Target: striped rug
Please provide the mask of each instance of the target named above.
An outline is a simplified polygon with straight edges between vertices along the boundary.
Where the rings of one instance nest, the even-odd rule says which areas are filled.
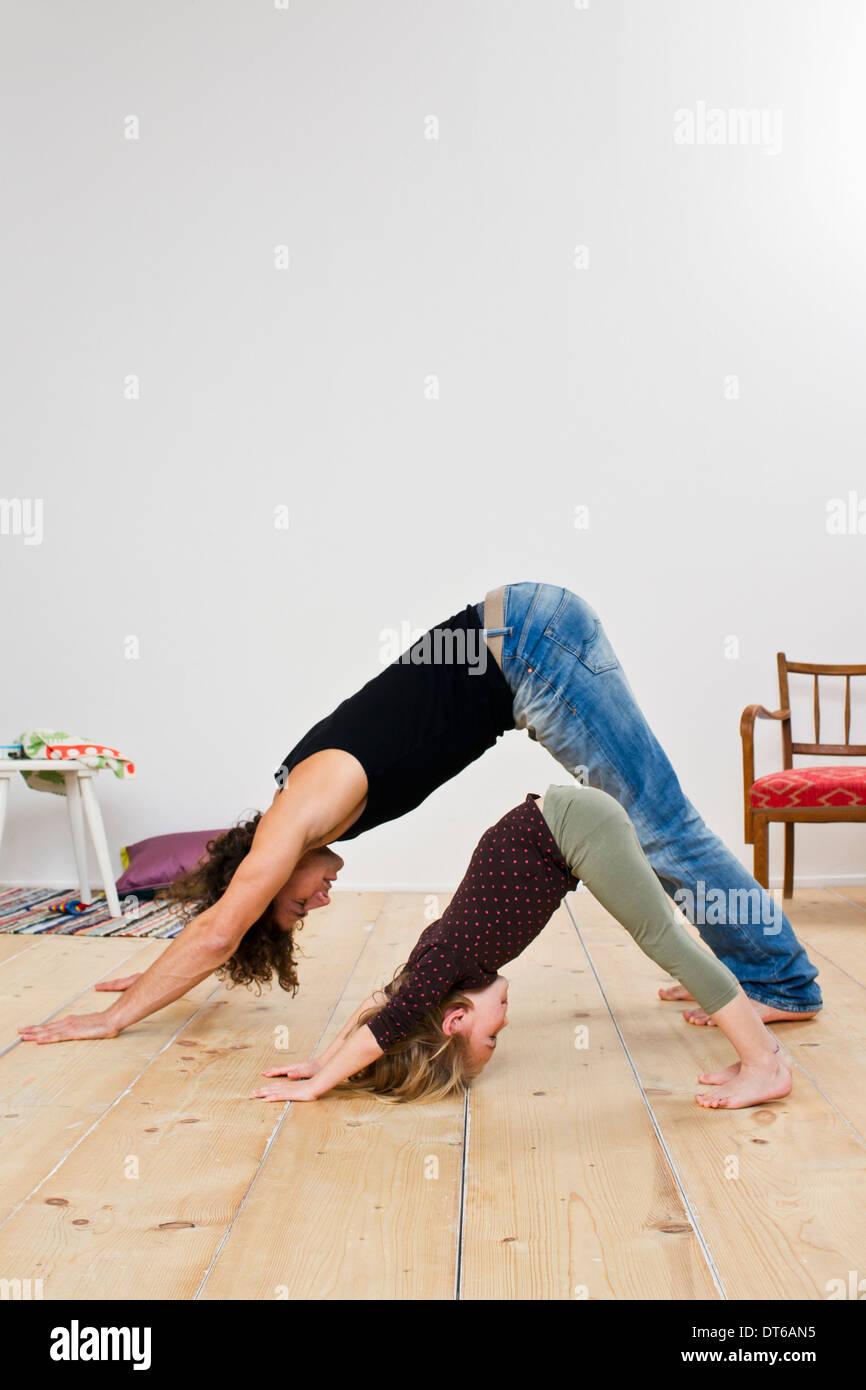
[[[13,888],[0,891],[0,932],[27,934],[58,934],[92,936],[174,937],[183,927],[184,911],[183,906],[154,901],[149,895],[128,895],[121,900],[122,918],[110,917],[104,894],[94,891],[92,905],[81,904],[72,890]]]

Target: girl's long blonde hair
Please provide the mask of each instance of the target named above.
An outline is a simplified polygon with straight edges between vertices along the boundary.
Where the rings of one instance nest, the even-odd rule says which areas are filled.
[[[445,1012],[452,1007],[472,1008],[472,999],[460,991],[452,991],[442,1001],[427,1012],[409,1037],[397,1043],[373,1062],[332,1089],[336,1091],[367,1092],[388,1103],[438,1100],[466,1088],[482,1068],[471,1063],[467,1039],[460,1032],[448,1037],[442,1026]],[[403,964],[383,990],[390,1000],[409,978]],[[371,1021],[381,1010],[378,1005],[363,1012],[356,1023],[358,1028]]]

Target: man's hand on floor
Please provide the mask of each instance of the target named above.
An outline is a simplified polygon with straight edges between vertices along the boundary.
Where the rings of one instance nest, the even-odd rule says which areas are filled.
[[[113,991],[118,992],[123,991],[130,987],[134,982],[140,978],[142,972],[138,972],[127,977],[123,977],[108,981],[99,982],[93,987],[98,991]]]
[[[43,1024],[22,1026],[18,1030],[22,1041],[33,1041],[39,1044],[60,1042],[70,1040],[99,1039],[116,1037],[119,1031],[116,1025],[109,1021],[108,1011],[82,1015],[72,1015]]]
[[[18,1029],[22,1041],[33,1041],[41,1044],[61,1041],[109,1038],[117,1036],[119,1029],[108,1021],[108,1011],[84,1015],[72,1015],[40,1025],[28,1025]],[[121,977],[108,981],[99,982],[93,987],[98,991],[122,992],[132,986],[140,978],[142,971],[126,977]]]

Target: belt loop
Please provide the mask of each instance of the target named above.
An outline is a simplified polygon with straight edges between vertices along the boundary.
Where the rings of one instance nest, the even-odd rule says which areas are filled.
[[[504,592],[505,586],[500,586],[488,592],[484,602],[484,627],[487,631],[504,628]],[[499,667],[502,671],[502,652],[503,636],[501,632],[499,635],[486,637],[487,644]]]

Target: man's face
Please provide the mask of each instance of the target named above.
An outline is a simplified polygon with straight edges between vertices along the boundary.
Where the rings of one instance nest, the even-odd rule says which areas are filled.
[[[272,901],[272,920],[282,931],[288,931],[311,910],[327,905],[330,901],[330,889],[344,863],[341,857],[329,849],[324,848],[311,851],[301,859],[287,882]]]

